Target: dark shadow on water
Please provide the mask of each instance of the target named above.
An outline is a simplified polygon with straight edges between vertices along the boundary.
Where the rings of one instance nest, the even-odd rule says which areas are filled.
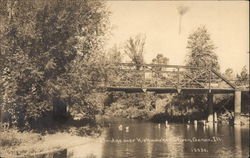
[[[54,153],[53,158],[67,158],[67,149]]]
[[[61,150],[56,152],[51,152],[46,154],[42,154],[34,156],[31,157],[34,158],[67,158],[67,149],[63,149],[65,150]]]

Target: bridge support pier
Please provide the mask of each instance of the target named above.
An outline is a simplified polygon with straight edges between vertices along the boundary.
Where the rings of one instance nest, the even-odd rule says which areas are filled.
[[[239,90],[235,90],[234,103],[234,124],[236,125],[240,125],[241,123],[240,119],[241,115],[241,91]]]
[[[213,123],[214,122],[213,107],[213,94],[212,93],[208,93],[208,101],[207,99],[208,107],[208,116],[207,120],[209,123]]]

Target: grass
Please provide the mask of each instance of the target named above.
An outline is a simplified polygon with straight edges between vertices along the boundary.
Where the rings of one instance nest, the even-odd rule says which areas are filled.
[[[13,130],[4,131],[0,133],[0,145],[1,147],[16,146],[21,144],[22,143],[33,143],[38,141],[42,141],[42,136],[39,134],[27,132],[21,132],[23,133],[16,131],[18,130],[11,129]]]
[[[0,152],[0,155],[7,155],[9,156],[10,154],[19,155],[22,153],[25,153],[25,150],[29,150],[31,149],[25,149],[20,147],[26,146],[29,144],[35,144],[38,142],[42,142],[44,141],[42,136],[40,134],[29,132],[18,132],[17,130],[13,129],[10,130],[4,131],[0,133],[0,145],[2,149]],[[32,151],[28,151],[30,152]]]
[[[80,145],[96,139],[96,137],[100,136],[102,129],[100,126],[93,121],[85,119],[79,120],[75,120],[69,119],[65,122],[61,123],[55,120],[51,119],[46,121],[37,122],[33,128],[29,131],[20,129],[19,130],[11,128],[8,131],[0,129],[0,146],[1,148],[0,153],[0,157],[18,157],[31,156],[39,154],[43,154],[67,148],[71,146]]]
[[[1,148],[0,153],[0,157],[14,157],[33,156],[38,154],[38,155],[46,153],[64,149],[73,146],[84,144],[92,141],[96,139],[92,137],[86,137],[86,135],[88,135],[89,129],[86,132],[86,127],[82,128],[78,131],[77,129],[73,129],[71,130],[75,132],[59,132],[51,134],[47,134],[43,135],[37,133],[31,132],[20,132],[14,129],[13,129],[6,131],[0,133],[0,144]],[[85,136],[85,137],[79,136],[81,135]]]

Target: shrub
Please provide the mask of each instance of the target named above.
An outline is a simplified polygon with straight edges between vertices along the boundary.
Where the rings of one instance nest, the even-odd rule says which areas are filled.
[[[0,146],[4,147],[7,146],[13,146],[21,144],[21,140],[19,139],[14,135],[13,136],[13,132],[1,132],[0,137]]]
[[[93,126],[87,125],[82,127],[76,128],[72,128],[68,131],[73,135],[82,136],[99,136],[101,133],[101,127],[99,125]]]
[[[0,135],[0,145],[1,147],[14,146],[20,145],[21,143],[34,142],[35,142],[42,139],[41,135],[33,133],[23,132],[24,133],[19,132],[16,130],[8,130],[10,131],[1,132]]]

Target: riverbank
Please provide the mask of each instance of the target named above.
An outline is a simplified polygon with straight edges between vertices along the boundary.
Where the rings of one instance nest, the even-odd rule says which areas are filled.
[[[189,121],[194,122],[194,120],[200,121],[207,120],[207,116],[201,113],[195,113],[191,115],[173,116],[171,116],[166,113],[159,113],[148,119],[152,122],[158,123],[162,123],[166,121],[166,120],[171,123],[186,123]],[[218,114],[217,123],[225,125],[232,125],[234,124],[234,120],[233,113],[225,113],[221,114]],[[240,120],[241,124],[241,126],[248,127],[249,127],[249,124],[250,118],[249,114],[241,114]]]
[[[222,124],[232,124],[233,126],[234,122],[233,114],[227,113],[225,113],[218,116],[218,122]],[[240,118],[241,126],[249,127],[249,124],[250,118],[249,114],[241,114]]]
[[[52,134],[48,134],[42,135],[37,133],[29,132],[19,132],[16,130],[11,129],[13,130],[5,131],[0,133],[0,144],[1,148],[0,153],[0,157],[17,157],[34,156],[57,151],[71,147],[85,144],[90,143],[96,140],[98,136],[91,136],[93,137],[87,136],[79,136],[71,133],[63,132],[59,132]]]

